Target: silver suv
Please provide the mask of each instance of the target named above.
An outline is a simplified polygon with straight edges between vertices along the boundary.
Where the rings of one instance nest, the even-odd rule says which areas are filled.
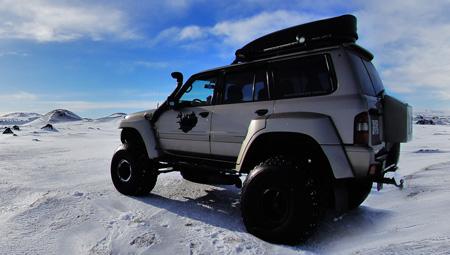
[[[301,242],[312,233],[327,208],[334,208],[339,212],[358,207],[370,193],[373,182],[402,185],[385,176],[385,172],[396,171],[399,156],[400,144],[411,139],[411,107],[385,94],[382,82],[372,62],[373,55],[356,44],[356,17],[348,15],[333,18],[300,25],[275,32],[255,40],[236,51],[236,60],[230,65],[209,70],[193,75],[183,85],[183,75],[177,71],[171,74],[177,81],[177,88],[159,108],[129,115],[120,123],[122,146],[116,151],[111,164],[112,181],[118,191],[127,195],[147,195],[153,188],[160,173],[178,171],[189,181],[214,185],[235,185],[242,188],[241,207],[244,224],[249,232],[267,241],[291,244]],[[247,178],[241,183],[243,174]]]

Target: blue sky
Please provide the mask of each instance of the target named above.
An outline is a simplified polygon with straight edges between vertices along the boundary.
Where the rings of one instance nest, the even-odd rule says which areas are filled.
[[[403,1],[399,0],[381,1],[316,1],[308,0],[292,1],[258,0],[224,1],[189,0],[155,1],[102,1],[0,0],[0,114],[18,111],[45,113],[56,108],[66,108],[84,117],[98,117],[117,112],[132,112],[154,107],[157,102],[162,102],[176,85],[169,74],[175,70],[182,71],[186,77],[198,71],[228,64],[233,60],[235,50],[256,37],[278,29],[310,21],[349,13],[357,16],[360,39],[358,43],[375,53],[375,63],[389,92],[410,103],[417,109],[450,109],[450,30],[450,1]]]

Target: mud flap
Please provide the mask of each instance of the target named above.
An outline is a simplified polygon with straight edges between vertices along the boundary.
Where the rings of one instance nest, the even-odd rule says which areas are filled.
[[[336,180],[333,184],[334,196],[335,208],[337,215],[341,215],[345,213],[349,209],[348,198],[348,188],[345,180]]]

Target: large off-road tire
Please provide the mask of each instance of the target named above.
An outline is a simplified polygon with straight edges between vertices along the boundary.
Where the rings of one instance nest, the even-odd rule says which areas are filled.
[[[241,208],[243,220],[248,232],[264,240],[275,243],[296,244],[305,240],[313,233],[320,219],[322,206],[324,202],[320,195],[318,184],[307,167],[293,161],[278,156],[269,159],[254,168],[247,177],[242,189],[241,202]]]
[[[359,207],[365,200],[368,196],[372,188],[373,182],[370,180],[362,179],[364,180],[360,180],[352,179],[354,180],[349,180],[348,185],[348,207],[350,210]]]
[[[145,154],[133,152],[125,148],[117,151],[112,158],[111,167],[111,175],[112,181],[116,189],[121,193],[125,195],[137,196],[141,196],[149,194],[156,184],[158,174],[150,159],[148,159]]]

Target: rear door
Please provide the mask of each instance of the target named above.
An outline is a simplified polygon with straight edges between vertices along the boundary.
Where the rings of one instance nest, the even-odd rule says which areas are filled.
[[[245,138],[250,123],[252,119],[269,115],[273,112],[273,102],[269,100],[269,90],[267,73],[265,68],[261,67],[257,67],[234,71],[228,71],[224,74],[218,102],[213,109],[213,116],[211,126],[211,154],[218,156],[223,156],[227,157],[231,160],[235,160],[239,153],[242,143]]]

